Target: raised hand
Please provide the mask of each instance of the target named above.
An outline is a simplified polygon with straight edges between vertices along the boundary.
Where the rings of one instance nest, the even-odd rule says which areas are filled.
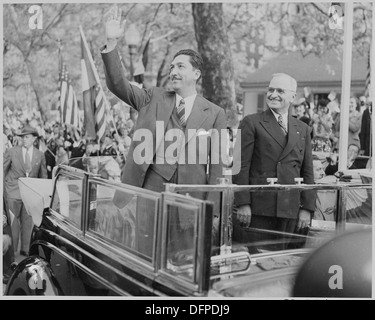
[[[121,22],[121,20],[122,10],[118,8],[116,4],[114,4],[110,9],[104,16],[105,28],[105,32],[107,41],[107,45],[110,43],[117,43],[118,39],[122,37],[124,35],[125,27],[126,20],[125,20]]]

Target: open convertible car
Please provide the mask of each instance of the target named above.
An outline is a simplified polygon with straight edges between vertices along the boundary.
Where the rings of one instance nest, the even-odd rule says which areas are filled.
[[[359,296],[366,297],[371,295],[371,275],[361,270],[371,264],[371,212],[361,220],[361,208],[371,203],[371,184],[350,185],[346,184],[332,184],[320,186],[293,185],[239,186],[229,184],[224,181],[214,186],[166,185],[166,192],[157,193],[123,184],[68,165],[62,165],[56,170],[53,180],[43,179],[21,178],[19,183],[24,203],[35,224],[32,235],[28,257],[14,266],[14,271],[6,287],[5,295],[73,296],[180,296],[203,297],[251,297],[336,296]],[[306,188],[314,190],[322,189],[325,196],[330,191],[334,198],[332,208],[324,211],[325,215],[315,217],[310,228],[303,234],[283,234],[266,230],[246,228],[237,240],[233,240],[233,230],[241,227],[233,214],[231,205],[234,193],[245,188],[265,192]],[[331,265],[344,265],[350,259],[351,277],[359,289],[347,290],[337,290],[329,285],[332,274]],[[199,191],[217,193],[221,200],[220,208],[215,209],[213,203],[193,198],[188,192]],[[357,216],[350,214],[347,205],[348,193],[358,192],[362,195],[361,202],[354,205]],[[345,229],[358,229],[362,238],[356,241],[348,239],[334,240],[346,234]],[[248,242],[246,233],[267,234],[257,242]],[[321,288],[311,292],[298,290],[311,288],[319,283]],[[348,223],[348,216],[360,219]],[[350,273],[345,269],[343,273],[345,285],[345,276]],[[324,250],[322,259],[317,250]],[[341,248],[334,249],[340,242]]]

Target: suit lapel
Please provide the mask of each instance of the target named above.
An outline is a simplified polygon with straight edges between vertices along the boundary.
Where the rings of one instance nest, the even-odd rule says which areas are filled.
[[[176,94],[173,92],[167,92],[164,97],[164,100],[159,103],[158,103],[157,107],[156,118],[157,121],[163,121],[164,126],[164,130],[166,127],[176,103]]]
[[[267,109],[264,113],[263,120],[261,124],[265,129],[272,137],[281,147],[284,147],[284,138],[281,130],[282,130],[277,122],[275,117],[270,109]]]
[[[300,130],[298,126],[298,122],[294,117],[290,116],[288,118],[288,142],[280,156],[279,160],[282,160],[286,155],[290,153],[290,152],[294,147],[298,140],[299,140]]]
[[[200,129],[208,116],[206,110],[210,108],[209,107],[205,102],[201,96],[197,95],[192,108],[191,112],[189,116],[186,124],[185,135],[186,139],[185,141],[186,143],[194,137],[196,135],[191,135],[189,138],[187,134],[189,129],[196,129],[194,130]]]
[[[166,92],[165,96],[164,94],[164,99],[157,104],[156,119],[156,121],[158,121],[162,122],[162,126],[164,127],[164,135],[154,133],[154,136],[156,136],[155,146],[154,153],[155,154],[158,149],[160,144],[164,138],[164,137],[166,130],[167,125],[169,121],[174,108],[176,104],[176,94],[173,92]]]

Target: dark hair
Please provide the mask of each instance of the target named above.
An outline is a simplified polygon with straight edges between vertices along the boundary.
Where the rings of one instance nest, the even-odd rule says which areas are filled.
[[[360,111],[360,104],[359,99],[355,96],[350,96],[350,99],[354,99],[356,104],[355,109],[358,111]]]
[[[312,155],[312,160],[314,161],[318,160],[316,161],[321,161],[319,157],[315,154]]]
[[[173,59],[180,55],[186,55],[190,57],[190,62],[192,65],[194,69],[202,70],[203,62],[203,60],[200,54],[197,52],[191,49],[184,49],[179,51],[174,55]],[[199,81],[199,78],[198,79]]]
[[[323,107],[327,107],[327,106],[329,102],[329,100],[322,98],[320,99],[319,99],[317,104],[318,106],[318,108]]]
[[[310,126],[311,120],[310,118],[306,116],[303,116],[299,118],[299,120],[305,123]]]

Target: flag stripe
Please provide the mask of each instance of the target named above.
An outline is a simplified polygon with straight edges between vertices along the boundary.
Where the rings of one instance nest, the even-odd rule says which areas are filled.
[[[61,65],[59,84],[60,82],[60,91],[59,98],[61,117],[61,123],[62,123],[74,126],[78,128],[79,126],[79,120],[78,115],[79,111],[76,96],[74,89],[69,80],[66,65],[60,61],[60,67]]]
[[[368,56],[367,71],[366,75],[365,88],[365,95],[366,97],[370,97],[370,93],[371,75],[371,61],[370,63],[371,55],[371,49],[369,49]]]
[[[107,121],[107,117],[106,112],[108,108],[108,103],[105,98],[103,90],[100,85],[99,80],[95,78],[96,71],[91,54],[87,47],[85,37],[81,28],[81,42],[82,58],[81,62],[82,72],[82,87],[84,99],[83,98],[85,117],[85,137],[92,139],[98,138],[98,142],[102,142],[105,136]]]

